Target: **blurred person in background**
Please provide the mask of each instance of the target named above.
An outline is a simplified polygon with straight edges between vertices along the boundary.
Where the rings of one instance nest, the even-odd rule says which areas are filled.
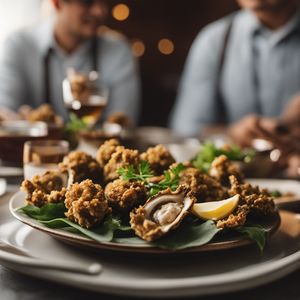
[[[108,5],[106,0],[51,0],[55,10],[55,17],[33,27],[11,34],[4,44],[3,54],[0,63],[0,110],[0,117],[5,119],[14,117],[13,112],[25,104],[36,107],[46,102],[52,105],[57,113],[66,118],[67,116],[62,93],[62,82],[66,75],[67,69],[72,68],[77,71],[88,72],[94,70],[99,72],[103,83],[109,88],[109,102],[105,115],[115,112],[123,112],[130,118],[133,123],[137,120],[139,111],[140,84],[136,62],[133,57],[130,46],[123,37],[108,30],[99,35],[99,29],[105,22],[108,12]]]
[[[224,134],[243,147],[252,146],[254,139],[260,138],[270,140],[288,154],[299,150],[300,130],[300,122],[293,122],[292,119],[300,119],[300,97],[295,95],[300,92],[300,10],[296,0],[236,0],[243,9],[209,25],[201,31],[193,43],[187,60],[178,95],[171,117],[170,124],[174,131],[182,135],[191,136],[207,135],[213,133]]]

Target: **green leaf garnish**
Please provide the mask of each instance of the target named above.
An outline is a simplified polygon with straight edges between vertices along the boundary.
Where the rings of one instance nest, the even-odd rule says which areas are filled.
[[[64,217],[66,209],[64,203],[48,204],[40,208],[32,205],[27,205],[17,210],[23,213],[45,225],[50,228],[59,229],[76,234],[80,234],[99,242],[108,242],[113,241],[118,243],[147,245],[145,244],[150,244],[136,236],[128,224],[123,224],[120,219],[110,214],[105,219],[103,223],[96,227],[91,229],[86,229]],[[187,217],[185,221],[178,228],[156,241],[151,243],[151,245],[161,248],[173,250],[178,250],[208,244],[221,229],[216,227],[216,224],[210,220],[200,224],[198,220]],[[263,251],[266,241],[266,232],[263,227],[257,225],[255,226],[246,226],[235,228],[236,231],[250,238],[256,242],[261,252]]]
[[[168,249],[177,250],[188,248],[190,247],[201,246],[210,242],[215,235],[223,229],[218,228],[214,222],[209,220],[204,223],[195,225],[187,224],[182,225],[177,229],[170,233],[166,236],[152,243],[155,246]]]
[[[66,210],[64,203],[58,203],[56,204],[47,204],[40,208],[32,205],[27,205],[17,210],[20,212],[22,212],[34,219],[38,220],[41,223],[50,228],[57,229],[62,229],[66,231],[76,233],[80,233],[94,240],[101,242],[107,242],[112,240],[115,232],[116,231],[130,232],[132,230],[130,226],[123,225],[119,219],[110,215],[106,217],[103,223],[96,227],[91,229],[86,229],[75,223],[67,219],[64,214]]]
[[[207,172],[209,169],[213,160],[217,157],[221,155],[227,156],[229,160],[249,162],[255,155],[255,150],[251,149],[247,149],[243,150],[236,145],[231,145],[227,148],[218,148],[214,143],[210,142],[205,142],[202,147],[200,151],[192,161],[192,163],[195,167],[204,172]]]
[[[121,230],[123,229],[121,225],[119,220],[115,219],[109,214],[101,225],[91,229],[86,229],[75,223],[65,218],[60,218],[47,221],[41,221],[41,223],[51,228],[58,229],[62,229],[66,230],[66,225],[76,230],[80,233],[96,241],[101,242],[107,242],[112,241],[114,234],[115,230]]]
[[[147,161],[142,161],[139,165],[136,172],[134,166],[130,165],[126,168],[118,168],[118,174],[123,178],[121,179],[129,181],[132,180],[137,180],[143,182],[150,191],[148,196],[152,196],[156,194],[160,191],[170,188],[172,191],[176,190],[179,184],[180,177],[179,176],[181,171],[182,171],[186,168],[181,163],[170,169],[164,172],[164,179],[157,183],[151,183],[146,180],[153,177],[153,173]]]
[[[192,223],[181,224],[180,227],[161,238],[156,241],[150,243],[153,246],[165,249],[174,250],[180,250],[191,247],[201,246],[206,244],[211,241],[216,234],[223,229],[221,229],[216,227],[215,223],[210,220],[200,224]],[[135,236],[134,237],[118,238],[114,239],[114,242],[120,243],[145,245],[150,244]]]
[[[31,217],[40,221],[48,221],[57,218],[65,217],[64,213],[68,210],[66,208],[64,204],[65,203],[50,203],[45,205],[40,208],[30,204],[27,205],[18,209],[19,212],[22,212]]]
[[[118,174],[122,177],[123,180],[128,180],[126,181],[135,180],[145,182],[146,182],[146,179],[153,177],[153,173],[151,169],[150,168],[149,164],[147,161],[143,161],[139,164],[137,172],[135,169],[132,165],[130,165],[126,168],[120,168],[117,170]]]
[[[265,229],[261,226],[260,225],[256,225],[252,227],[244,226],[236,228],[235,229],[235,230],[251,239],[256,242],[257,245],[261,253],[262,252],[263,252],[266,242],[266,233]]]
[[[269,191],[270,195],[275,198],[283,196],[282,195],[282,193],[278,190],[273,190]]]
[[[184,165],[180,163],[174,167],[164,172],[164,179],[158,183],[156,184],[152,183],[148,183],[148,185],[151,189],[150,190],[150,196],[152,196],[156,194],[160,191],[170,188],[172,191],[176,190],[179,184],[180,176],[180,172],[184,170],[185,169]]]
[[[88,123],[86,122],[82,119],[77,117],[74,113],[70,113],[70,119],[66,125],[65,124],[65,129],[66,131],[75,132],[88,128]]]

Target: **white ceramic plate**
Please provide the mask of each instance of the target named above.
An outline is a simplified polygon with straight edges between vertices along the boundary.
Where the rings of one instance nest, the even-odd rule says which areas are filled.
[[[114,294],[132,296],[172,297],[176,296],[201,295],[213,294],[249,288],[264,284],[280,278],[300,267],[300,223],[299,215],[286,212],[281,214],[282,220],[280,229],[273,237],[262,256],[255,246],[244,247],[242,252],[238,249],[194,255],[190,254],[181,257],[160,255],[149,256],[144,254],[131,256],[100,251],[96,252],[83,251],[64,244],[44,233],[23,224],[14,218],[9,213],[8,205],[3,203],[0,207],[0,239],[5,240],[34,256],[44,260],[58,259],[67,262],[84,262],[88,263],[97,262],[103,264],[103,272],[99,275],[94,276],[35,268],[24,267],[21,263],[8,262],[0,249],[0,261],[3,265],[22,273],[56,282],[89,290]]]
[[[294,195],[286,196],[284,195],[275,199],[275,202],[279,208],[290,209],[300,211],[300,181],[295,180],[271,179],[247,179],[246,181],[254,185],[257,185],[262,188],[265,188],[271,191],[278,191],[283,194],[287,193],[291,193]]]

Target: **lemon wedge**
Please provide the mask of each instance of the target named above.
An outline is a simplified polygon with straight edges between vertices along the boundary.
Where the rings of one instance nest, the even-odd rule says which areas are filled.
[[[237,194],[231,198],[219,201],[215,201],[202,203],[197,203],[193,205],[192,209],[192,213],[198,217],[202,219],[209,220],[218,220],[223,218],[227,216],[237,207],[240,197],[241,196]]]

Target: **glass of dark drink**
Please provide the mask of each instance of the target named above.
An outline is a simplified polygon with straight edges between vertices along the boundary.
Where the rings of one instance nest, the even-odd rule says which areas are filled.
[[[78,118],[82,120],[89,128],[92,128],[101,117],[106,106],[108,101],[108,89],[100,83],[98,72],[92,71],[87,74],[82,72],[78,72],[73,70],[69,70],[67,78],[64,79],[63,84],[63,91],[64,103],[70,114],[74,114]]]
[[[68,154],[69,150],[69,142],[62,140],[37,140],[33,141],[27,141],[24,145],[23,156],[24,178],[30,180],[36,175],[40,175],[44,173],[49,170],[58,170],[58,164],[63,160],[64,156]]]

